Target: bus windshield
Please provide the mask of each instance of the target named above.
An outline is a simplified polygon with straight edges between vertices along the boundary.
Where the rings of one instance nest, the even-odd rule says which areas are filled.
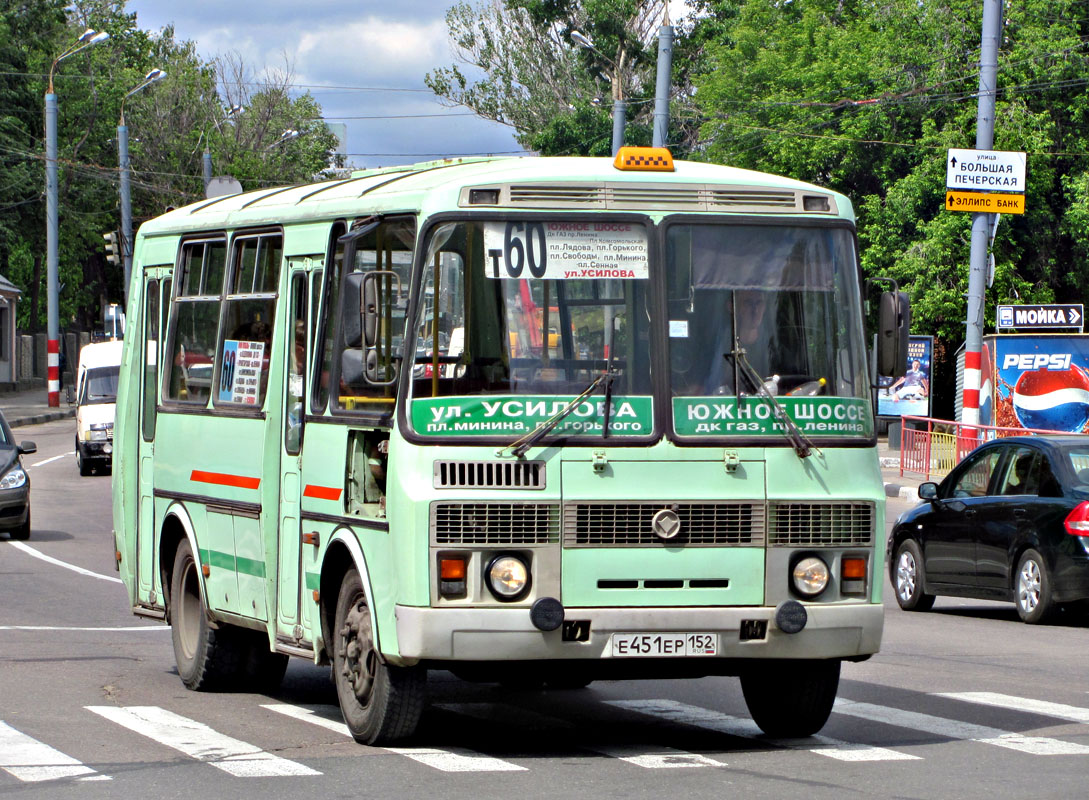
[[[417,330],[411,416],[416,432],[423,435],[509,435],[527,433],[559,412],[607,370],[611,372],[609,414],[603,414],[605,391],[586,396],[555,428],[553,434],[601,436],[608,417],[608,435],[646,436],[654,432],[650,374],[648,294],[648,232],[644,223],[565,220],[507,222],[476,220],[441,225],[431,232],[416,322]]]
[[[807,419],[829,423],[812,432],[845,435],[870,433],[864,340],[859,326],[859,292],[853,238],[847,228],[741,224],[672,224],[666,231],[670,376],[676,432],[681,435],[754,432],[770,433],[774,425],[763,401],[774,396],[795,422]]]

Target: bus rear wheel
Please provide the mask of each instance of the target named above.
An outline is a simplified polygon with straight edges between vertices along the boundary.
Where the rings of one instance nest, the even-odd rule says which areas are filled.
[[[406,738],[415,731],[424,705],[426,684],[426,670],[416,667],[404,668],[384,664],[376,651],[369,607],[359,573],[353,569],[344,576],[337,602],[334,627],[334,677],[340,705],[346,724],[356,741],[369,745],[386,744]]]
[[[771,662],[763,662],[741,675],[741,684],[747,707],[754,722],[769,736],[792,738],[809,736],[819,731],[827,721],[835,701],[840,673],[840,662],[836,660],[784,660]]]
[[[230,626],[211,628],[206,607],[200,591],[199,569],[188,540],[183,539],[176,551],[171,581],[170,620],[173,644],[178,672],[183,684],[190,690],[210,690],[227,688],[243,674],[250,650],[243,631]]]

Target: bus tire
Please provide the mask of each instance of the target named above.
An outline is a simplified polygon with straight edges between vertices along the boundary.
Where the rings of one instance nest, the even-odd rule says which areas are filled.
[[[831,712],[838,688],[840,660],[783,660],[770,662],[762,662],[741,674],[741,684],[747,707],[754,722],[769,736],[792,738],[809,736],[819,731],[825,724]]]
[[[352,568],[345,575],[338,595],[333,633],[334,641],[334,677],[340,706],[345,722],[356,741],[367,745],[381,745],[404,739],[414,732],[422,712],[425,698],[426,670],[417,667],[403,668],[382,663],[375,649],[369,608],[359,573]]]
[[[216,628],[211,627],[208,620],[208,612],[200,592],[199,569],[188,540],[183,538],[176,551],[171,581],[170,616],[172,639],[179,676],[187,689],[201,691],[229,688],[243,672],[248,648],[242,630],[226,625]]]
[[[252,691],[259,693],[273,693],[280,687],[288,665],[289,657],[285,654],[270,651],[267,634],[254,631],[249,634],[248,646],[243,671],[245,685]]]

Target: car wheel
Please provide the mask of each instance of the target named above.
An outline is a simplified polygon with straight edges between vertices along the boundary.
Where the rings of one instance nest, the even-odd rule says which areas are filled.
[[[10,531],[10,537],[14,540],[27,540],[30,538],[31,528],[31,516],[30,511],[28,508],[26,521],[17,528]]]
[[[840,671],[840,660],[783,660],[759,663],[741,674],[740,679],[744,697],[753,721],[769,736],[793,738],[809,736],[822,729],[830,714],[837,694]]]
[[[918,543],[912,539],[906,539],[898,547],[895,555],[893,579],[896,599],[901,609],[911,611],[926,611],[932,608],[936,597],[923,591],[925,577],[922,556]]]
[[[341,711],[350,733],[358,742],[371,745],[390,743],[411,736],[417,725],[425,702],[426,670],[419,667],[398,667],[384,663],[376,651],[369,608],[359,573],[352,568],[345,576],[338,595],[333,633],[334,639],[334,677]]]
[[[1056,607],[1051,594],[1050,577],[1043,559],[1037,551],[1031,549],[1026,551],[1019,560],[1016,575],[1015,600],[1019,616],[1024,623],[1035,624],[1043,623],[1050,619]]]
[[[80,475],[85,477],[90,475],[92,471],[92,467],[84,456],[78,439],[77,437],[75,445],[75,453]]]

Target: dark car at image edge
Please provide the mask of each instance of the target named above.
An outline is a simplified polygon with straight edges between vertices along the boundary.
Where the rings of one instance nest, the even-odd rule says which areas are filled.
[[[15,445],[12,431],[2,413],[0,413],[0,531],[7,531],[12,539],[25,540],[29,538],[31,529],[30,494],[30,479],[21,463],[20,456],[36,452],[36,445],[29,440]]]
[[[920,504],[902,514],[892,529],[887,546],[889,572],[897,602],[903,610],[929,611],[938,595],[1014,602],[1021,619],[1028,623],[1046,622],[1065,604],[1082,604],[1089,599],[1089,436],[1036,435],[1004,438],[985,443],[968,454],[940,483],[926,482],[919,487]]]

